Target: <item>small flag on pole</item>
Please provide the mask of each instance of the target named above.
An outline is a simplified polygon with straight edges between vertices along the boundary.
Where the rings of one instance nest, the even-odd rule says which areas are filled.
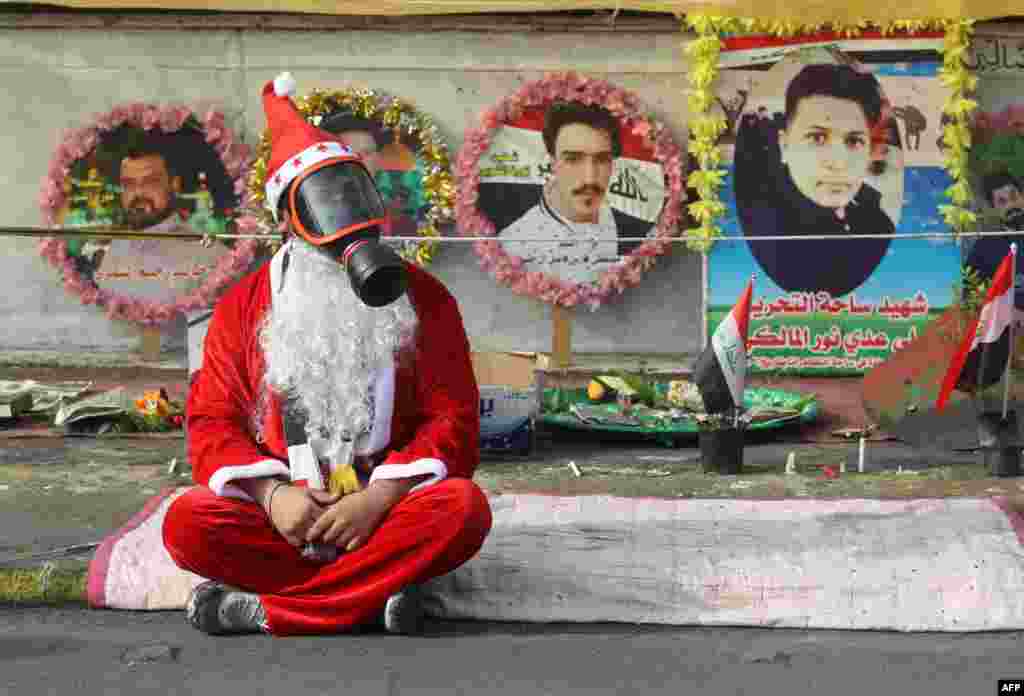
[[[708,413],[723,413],[742,407],[745,384],[749,318],[754,279],[752,278],[740,299],[716,330],[709,344],[698,359],[694,368],[694,379]]]
[[[966,333],[959,349],[952,359],[942,384],[935,408],[941,413],[954,389],[969,392],[986,388],[998,382],[1006,371],[1011,349],[1011,326],[1014,316],[1014,273],[1016,245],[1013,245],[995,273],[979,316]]]

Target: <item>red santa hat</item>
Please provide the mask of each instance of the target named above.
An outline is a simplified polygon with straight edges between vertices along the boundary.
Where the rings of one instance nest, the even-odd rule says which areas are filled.
[[[296,89],[296,82],[290,73],[285,72],[266,84],[262,92],[263,103],[271,139],[271,153],[265,190],[266,204],[277,220],[279,199],[293,180],[308,169],[327,160],[335,159],[339,161],[358,160],[357,156],[335,136],[310,124],[297,109],[291,99]]]

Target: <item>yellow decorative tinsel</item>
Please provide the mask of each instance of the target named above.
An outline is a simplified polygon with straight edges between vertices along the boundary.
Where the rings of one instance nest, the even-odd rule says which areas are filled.
[[[717,79],[719,54],[722,46],[721,33],[745,30],[751,22],[728,17],[701,15],[686,16],[684,25],[696,31],[698,37],[685,45],[685,51],[691,60],[689,106],[691,117],[691,135],[688,151],[695,158],[698,168],[690,174],[686,183],[698,193],[698,200],[687,207],[691,216],[699,226],[686,230],[687,246],[694,251],[708,252],[721,232],[715,221],[725,213],[725,206],[717,196],[724,177],[724,170],[720,169],[722,154],[716,142],[726,126],[725,118],[709,115],[714,99],[714,90]]]
[[[411,249],[404,246],[399,252],[402,257],[421,266],[426,266],[432,261],[438,245],[439,232],[436,226],[453,218],[455,193],[447,147],[441,139],[437,126],[427,117],[415,110],[411,103],[362,88],[351,88],[337,91],[312,90],[308,95],[295,99],[296,106],[306,119],[313,123],[316,118],[344,109],[359,117],[375,121],[401,134],[415,136],[420,146],[417,156],[425,165],[423,184],[425,195],[431,207],[426,220],[417,230],[417,235],[425,239]],[[272,230],[276,227],[272,213],[263,205],[271,146],[269,130],[264,130],[256,149],[256,159],[253,165],[248,183],[250,198],[259,205],[259,216],[265,227]]]
[[[945,32],[940,79],[952,91],[942,111],[949,122],[944,129],[944,141],[948,147],[944,163],[954,183],[945,191],[953,204],[940,206],[944,219],[956,234],[975,223],[975,215],[964,206],[972,199],[967,168],[967,157],[970,146],[969,116],[978,104],[970,98],[978,80],[967,68],[963,59],[968,48],[975,21],[967,19],[900,20],[879,27],[866,19],[850,25],[834,24],[801,24],[698,14],[685,17],[682,28],[693,30],[698,36],[686,44],[684,50],[691,61],[689,105],[691,114],[691,135],[689,150],[699,167],[688,178],[688,185],[696,191],[700,199],[689,205],[688,210],[698,226],[687,230],[687,246],[694,251],[708,252],[722,232],[716,222],[727,210],[717,195],[726,172],[721,168],[722,154],[716,142],[726,126],[726,119],[709,114],[713,103],[723,34],[755,33],[786,37],[830,31],[847,38],[857,37],[871,28],[885,35],[941,30]]]
[[[944,158],[944,164],[954,183],[945,191],[953,204],[940,206],[945,222],[957,233],[963,232],[976,222],[976,214],[966,208],[972,197],[968,169],[968,156],[971,145],[970,124],[970,115],[977,107],[977,102],[971,98],[977,84],[977,77],[971,74],[965,63],[966,53],[969,48],[974,20],[961,20],[946,22],[943,52],[943,66],[940,72],[940,79],[951,91],[944,108],[944,114],[950,122],[945,125],[943,139],[948,148]]]

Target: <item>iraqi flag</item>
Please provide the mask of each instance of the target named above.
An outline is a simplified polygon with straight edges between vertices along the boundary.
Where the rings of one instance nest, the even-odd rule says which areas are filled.
[[[1006,371],[1011,349],[1011,325],[1014,318],[1014,280],[1016,245],[1012,245],[1011,249],[996,271],[978,319],[973,324],[965,336],[946,373],[936,404],[936,411],[942,411],[953,389],[968,392],[972,392],[986,388],[998,382]]]
[[[694,368],[694,379],[708,413],[725,413],[742,406],[745,383],[749,319],[753,285],[753,278],[740,299],[716,330],[708,346],[700,356]]]

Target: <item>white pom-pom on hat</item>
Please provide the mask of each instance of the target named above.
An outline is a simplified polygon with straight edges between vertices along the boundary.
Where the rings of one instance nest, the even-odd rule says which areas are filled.
[[[274,91],[277,96],[282,97],[295,95],[297,84],[290,72],[284,72],[274,79]]]

